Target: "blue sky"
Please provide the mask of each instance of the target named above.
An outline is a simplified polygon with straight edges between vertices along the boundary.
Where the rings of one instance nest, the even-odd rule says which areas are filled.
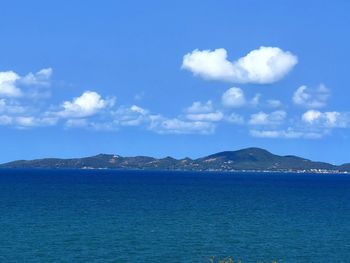
[[[234,150],[246,147],[262,147],[278,154],[294,154],[317,160],[341,163],[350,161],[347,151],[350,146],[349,130],[350,126],[349,91],[347,81],[350,57],[349,46],[350,2],[344,1],[212,1],[68,1],[8,1],[1,6],[0,27],[1,36],[0,77],[0,120],[1,146],[0,161],[48,157],[76,157],[93,155],[99,153],[114,153],[126,156],[142,155],[186,157],[197,157],[224,150]]]

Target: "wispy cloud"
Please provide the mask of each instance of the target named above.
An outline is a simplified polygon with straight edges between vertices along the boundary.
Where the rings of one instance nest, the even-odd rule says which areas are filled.
[[[211,100],[210,100],[205,103],[198,101],[193,102],[193,104],[189,107],[184,110],[188,113],[203,113],[212,112],[213,110],[213,104]]]
[[[267,100],[267,103],[268,107],[274,108],[278,108],[282,106],[283,105],[281,101],[276,99],[271,99]]]
[[[223,119],[224,115],[221,111],[217,110],[215,110],[212,101],[211,102],[210,100],[205,103],[199,102],[200,101],[193,102],[193,104],[189,107],[185,109],[185,118],[188,120],[195,121],[199,121],[216,122],[220,121]]]
[[[222,112],[218,111],[214,112],[204,113],[191,114],[187,114],[186,117],[188,120],[197,121],[202,121],[217,122],[222,120],[224,116]]]
[[[139,126],[142,124],[149,123],[150,121],[150,114],[149,110],[148,110],[136,105],[129,106],[131,107],[123,106],[119,107],[117,110],[112,112],[113,117],[113,121],[118,125],[125,126]]]
[[[280,110],[279,111],[275,111],[270,113],[260,112],[253,114],[250,117],[249,124],[254,125],[278,125],[282,124],[285,119],[287,115],[288,114],[284,111]]]
[[[149,127],[149,129],[158,133],[163,134],[210,134],[214,133],[215,129],[215,125],[211,122],[197,121],[187,121],[181,120],[177,118],[169,119],[164,118],[160,116],[153,116],[152,121]]]
[[[232,113],[228,115],[224,118],[228,123],[235,124],[244,124],[245,120],[244,122],[244,117],[236,113]]]
[[[306,131],[302,131],[294,130],[293,128],[289,128],[285,130],[250,130],[250,132],[251,136],[259,138],[264,138],[275,139],[279,138],[284,139],[295,139],[299,138],[310,139],[319,139],[323,137],[327,132],[327,131],[318,132]]]
[[[294,93],[293,96],[293,100],[294,104],[302,106],[308,108],[321,108],[326,106],[327,105],[327,101],[330,96],[330,91],[324,84],[320,84],[316,89],[311,89],[304,85],[299,87]]]

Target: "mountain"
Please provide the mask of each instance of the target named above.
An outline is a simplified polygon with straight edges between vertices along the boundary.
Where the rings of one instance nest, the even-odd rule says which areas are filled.
[[[314,172],[350,172],[350,164],[346,164],[338,166],[322,162],[316,162],[296,156],[282,156],[273,154],[266,150],[258,148],[249,148],[235,151],[226,151],[217,153],[204,157],[196,159],[185,158],[183,159],[175,159],[171,157],[167,157],[159,159],[147,156],[125,157],[109,154],[100,154],[95,156],[82,158],[67,159],[49,158],[33,160],[20,160],[7,163],[0,165],[0,168],[73,168],[86,169],[90,168],[111,169],[137,169],[170,170],[207,171],[285,171]]]
[[[332,170],[336,169],[336,166],[326,163],[318,162],[314,162],[307,159],[302,158],[295,156],[282,156],[276,155],[271,153],[266,150],[258,148],[249,148],[236,151],[229,151],[217,153],[200,159],[203,162],[207,168],[214,168],[227,167],[227,169],[242,170],[300,170],[321,169]]]
[[[350,171],[350,163],[346,163],[346,164],[341,165],[337,168],[341,171]]]

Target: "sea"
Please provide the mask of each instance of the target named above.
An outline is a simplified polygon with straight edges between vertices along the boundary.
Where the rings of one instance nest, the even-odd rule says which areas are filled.
[[[0,262],[188,262],[229,262],[230,257],[234,262],[350,262],[350,175],[329,174],[256,173],[186,172],[150,171],[35,169],[2,169],[0,173]]]

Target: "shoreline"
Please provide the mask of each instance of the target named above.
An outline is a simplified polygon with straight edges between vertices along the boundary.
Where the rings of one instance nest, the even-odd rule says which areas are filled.
[[[108,168],[100,167],[102,168],[88,167],[77,168],[75,167],[12,167],[8,168],[4,167],[0,167],[0,171],[3,170],[97,170],[102,171],[100,170],[107,171],[139,171],[139,172],[143,171],[148,172],[178,172],[201,173],[259,173],[265,174],[269,173],[292,174],[312,174],[316,175],[323,174],[331,175],[332,174],[336,175],[340,174],[344,175],[350,174],[350,172],[346,171],[319,170],[287,170],[289,171],[283,170],[224,170],[214,170],[216,169],[208,170],[199,170],[165,169],[145,169],[139,168],[141,169],[117,168]]]

